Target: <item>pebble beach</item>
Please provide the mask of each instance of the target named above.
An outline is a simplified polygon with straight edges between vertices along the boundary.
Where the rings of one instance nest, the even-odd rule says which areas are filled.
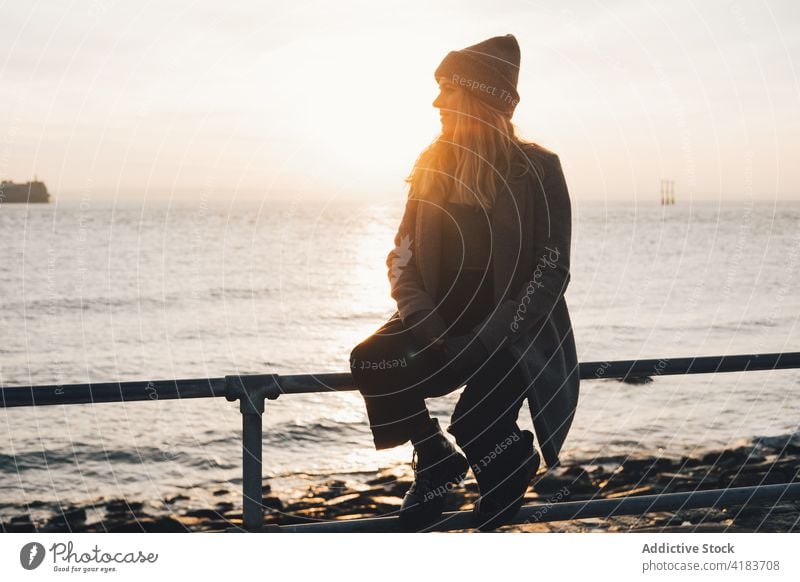
[[[571,462],[551,470],[542,467],[525,495],[525,504],[542,504],[616,498],[724,488],[800,482],[800,432],[786,435],[755,438],[746,445],[709,451],[701,456],[672,458],[659,456],[609,457]],[[218,502],[200,504],[190,495],[178,495],[161,500],[96,499],[84,504],[64,507],[33,501],[26,507],[15,508],[18,513],[0,525],[3,532],[225,532],[240,529],[242,524],[241,499],[238,491],[225,488],[211,492]],[[284,497],[265,479],[262,503],[265,509],[265,524],[282,525],[396,515],[403,496],[414,478],[408,465],[381,468],[374,473],[361,473],[342,478],[323,479],[309,487],[304,496]],[[765,507],[723,507],[563,521],[542,521],[501,527],[498,531],[521,532],[800,532],[800,501],[785,501]],[[446,511],[470,510],[479,492],[471,472],[466,481],[448,493]]]

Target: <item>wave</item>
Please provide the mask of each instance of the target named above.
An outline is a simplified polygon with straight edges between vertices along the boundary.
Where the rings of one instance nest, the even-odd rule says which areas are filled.
[[[365,428],[361,421],[350,423],[346,422],[320,419],[316,421],[301,424],[295,423],[278,423],[270,427],[269,431],[265,436],[265,443],[276,446],[302,447],[308,443],[329,445],[332,441],[338,444],[346,444],[349,436],[360,439]]]
[[[216,299],[261,299],[273,295],[280,290],[272,287],[218,287],[208,291],[209,296]]]
[[[344,321],[365,320],[384,321],[389,319],[395,310],[391,310],[387,311],[368,311],[360,312],[332,313],[333,314],[319,313],[315,314],[315,318],[324,321]]]
[[[35,315],[60,315],[65,313],[81,311],[95,311],[124,308],[132,306],[143,307],[148,310],[157,308],[162,309],[179,301],[179,297],[110,297],[106,296],[86,297],[67,296],[49,299],[37,299],[4,303],[1,307],[4,311],[18,313],[29,312]]]
[[[175,460],[177,456],[185,456],[182,451],[176,456],[170,456],[168,450],[155,447],[132,447],[128,449],[117,448],[109,449],[87,444],[78,444],[70,447],[49,448],[44,450],[26,451],[18,452],[14,455],[0,453],[0,473],[15,474],[30,471],[35,471],[55,469],[68,465],[81,465],[82,470],[89,471],[91,466],[99,463],[112,465],[152,463]]]
[[[158,296],[139,295],[135,296],[68,296],[19,300],[0,303],[0,307],[7,313],[19,313],[28,312],[34,315],[60,315],[64,313],[116,309],[136,308],[144,311],[161,310],[174,307],[183,303],[189,304],[196,301],[211,300],[263,299],[273,295],[279,290],[271,287],[250,287],[244,288],[228,287],[215,288],[187,293],[183,292],[173,292]]]

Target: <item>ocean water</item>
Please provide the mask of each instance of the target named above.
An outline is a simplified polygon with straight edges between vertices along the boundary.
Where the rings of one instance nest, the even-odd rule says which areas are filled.
[[[0,375],[1,386],[206,377],[243,373],[306,374],[347,371],[350,349],[374,331],[394,312],[385,265],[405,200],[377,203],[277,202],[224,204],[138,205],[93,202],[0,207]],[[800,202],[682,202],[673,206],[573,200],[572,280],[567,295],[580,361],[791,351],[800,351]],[[236,488],[241,479],[239,405],[212,399],[64,406],[0,410],[0,505],[47,501],[74,503],[100,496],[155,500],[182,492],[202,497],[221,485]],[[650,384],[630,385],[611,380],[583,381],[577,414],[563,453],[565,460],[622,454],[685,454],[733,444],[753,436],[796,432],[800,421],[800,375],[797,370],[658,377]],[[362,400],[355,393],[284,396],[267,404],[264,420],[264,473],[279,496],[326,476],[370,471],[411,460],[411,445],[374,452]],[[446,424],[458,394],[427,401],[433,413]],[[526,405],[520,415],[522,426],[531,427]]]

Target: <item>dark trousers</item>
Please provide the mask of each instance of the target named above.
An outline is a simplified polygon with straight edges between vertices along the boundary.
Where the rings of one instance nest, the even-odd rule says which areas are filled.
[[[352,376],[364,399],[376,450],[399,446],[431,425],[432,421],[425,403],[425,398],[441,396],[452,392],[465,385],[451,418],[447,431],[453,435],[471,463],[511,434],[520,432],[516,421],[526,393],[524,378],[512,354],[503,348],[497,351],[470,376],[459,375],[449,370],[443,350],[421,346],[396,315],[352,350],[350,362]]]

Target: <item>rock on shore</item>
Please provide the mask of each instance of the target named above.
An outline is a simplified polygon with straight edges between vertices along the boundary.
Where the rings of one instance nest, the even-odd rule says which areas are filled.
[[[526,492],[526,503],[575,501],[745,486],[800,482],[800,433],[793,435],[757,438],[747,445],[709,452],[699,457],[608,457],[568,463],[552,471],[540,470],[540,477]],[[238,490],[218,489],[211,494],[218,499],[212,506],[199,506],[190,496],[178,495],[157,503],[103,498],[82,506],[48,508],[46,504],[34,502],[0,525],[0,530],[7,532],[219,532],[242,525],[241,504]],[[284,499],[274,494],[268,481],[262,485],[266,524],[289,524],[395,515],[412,478],[410,467],[395,467],[349,480],[331,479],[310,486],[305,495]],[[800,502],[783,502],[769,507],[698,509],[627,516],[503,526],[502,531],[554,532],[625,531],[659,531],[800,532]],[[469,510],[478,496],[477,483],[470,477],[462,487],[452,490],[447,499],[446,511]]]

